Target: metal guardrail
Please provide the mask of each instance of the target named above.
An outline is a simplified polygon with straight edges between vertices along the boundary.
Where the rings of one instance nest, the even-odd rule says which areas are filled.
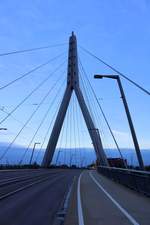
[[[122,168],[108,167],[101,166],[97,167],[98,172],[111,179],[119,183],[128,187],[141,193],[146,195],[146,196],[150,197],[150,172],[147,172],[135,170],[121,169]]]

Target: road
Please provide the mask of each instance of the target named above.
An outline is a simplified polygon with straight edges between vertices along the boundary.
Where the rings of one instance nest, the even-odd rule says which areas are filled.
[[[75,170],[44,170],[39,170],[32,170],[4,171],[0,172],[0,225],[52,225],[56,217],[57,212],[59,211],[62,204],[70,186],[75,176],[78,177],[81,171]]]
[[[147,197],[130,189],[112,181],[93,170],[88,170],[83,172],[80,176],[72,193],[68,213],[65,220],[65,225],[126,225],[150,225],[150,199]]]

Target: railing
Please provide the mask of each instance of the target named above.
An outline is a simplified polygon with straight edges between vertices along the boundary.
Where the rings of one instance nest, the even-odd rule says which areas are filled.
[[[101,166],[97,167],[98,172],[115,181],[130,188],[139,192],[146,195],[146,196],[150,197],[150,172],[141,171],[124,169],[112,167],[108,167]]]

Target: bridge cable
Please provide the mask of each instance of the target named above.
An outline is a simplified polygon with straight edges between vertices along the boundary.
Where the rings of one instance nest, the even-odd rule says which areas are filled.
[[[17,119],[12,115],[11,114],[11,118],[17,122],[22,125],[23,123],[23,122]],[[0,112],[1,111],[6,114],[9,115],[9,112],[5,110],[0,108]],[[31,127],[27,127],[27,128],[32,129]]]
[[[29,149],[29,148],[31,145],[35,137],[43,123],[47,117],[49,112],[50,112],[50,110],[55,102],[58,96],[58,94],[59,94],[61,89],[64,82],[64,80],[61,84],[61,85],[56,95],[53,100],[48,109],[44,115],[44,116],[41,121],[36,131],[33,136],[28,145],[24,156],[26,155],[26,153]]]
[[[31,97],[33,93],[34,93],[46,83],[50,78],[55,73],[62,67],[63,64],[64,66],[64,62],[62,63],[51,73],[34,88],[21,102],[8,114],[10,115],[8,115],[1,120],[0,123],[1,124],[5,121],[19,108],[25,101]]]
[[[90,82],[88,77],[83,67],[82,65],[82,67],[84,71],[84,73],[91,89],[98,105],[102,114],[107,125],[111,135],[112,135],[112,137],[118,150],[123,161],[126,168],[127,168],[127,165],[124,159],[118,144],[113,132],[109,123],[104,112],[100,103],[101,102],[99,102],[93,87],[92,88],[91,82]]]
[[[84,96],[86,99],[88,107],[88,109],[90,112],[90,114],[95,125],[95,120],[93,112],[91,108],[89,96],[86,91],[85,83],[82,76],[81,77],[81,73],[78,74],[80,74],[80,78],[82,86],[83,86]]]
[[[16,140],[23,130],[28,124],[39,109],[43,103],[47,98],[50,94],[51,92],[54,88],[59,80],[60,80],[61,76],[59,76],[59,78],[49,90],[46,94],[42,99],[37,107],[30,116],[24,124],[23,126],[19,131],[15,137],[5,150],[3,154],[0,156],[0,159],[1,161],[11,147]]]
[[[65,142],[65,146],[64,159],[64,166],[66,162],[66,166],[67,164],[67,147],[68,133],[68,127],[69,121],[68,123],[69,115],[69,111],[67,108],[66,117],[66,133]]]
[[[31,145],[36,135],[43,124],[48,115],[50,111],[58,96],[58,94],[59,94],[61,89],[64,82],[64,79],[63,82],[62,82],[60,87],[59,87],[58,91],[53,100],[48,108],[41,121],[40,122],[40,123],[35,132],[28,145],[22,158],[19,164],[21,164],[23,160]],[[60,77],[59,78],[60,80]]]
[[[70,145],[71,143],[70,157],[70,165],[72,166],[73,165],[72,161],[73,163],[73,158],[74,156],[72,142],[73,144],[72,140],[73,136],[73,130],[74,132],[73,125],[73,96],[72,99],[70,106],[71,112],[70,118],[71,118],[70,122],[71,120],[71,140],[69,141],[71,141]]]
[[[95,55],[88,50],[84,48],[81,46],[79,47],[85,52],[99,61],[108,67],[115,72],[128,81],[138,88],[142,91],[148,95],[150,95],[150,91],[147,90],[143,87],[134,81],[132,80],[124,74],[119,71],[109,64],[104,61],[100,58]]]
[[[73,124],[74,128],[74,148],[75,160],[75,164],[77,164],[77,152],[76,145],[77,147],[76,138],[76,130],[75,123],[76,125],[75,116],[75,112],[76,114],[75,109],[75,93],[73,96],[73,120],[74,126]]]
[[[101,129],[99,130],[101,134],[103,137],[103,139],[106,139],[106,135],[103,129],[103,126],[98,112],[97,111],[96,105],[94,104],[93,100],[89,101],[91,102],[92,109],[92,113],[94,113],[94,115],[97,121],[99,121],[99,126],[100,124]],[[91,90],[91,87],[90,90],[88,87],[85,80],[84,81],[84,76],[86,78],[84,74],[85,71],[83,70],[82,65],[80,60],[80,65],[83,76],[83,78],[82,79],[85,84],[86,89],[88,90],[89,89],[88,93],[89,99],[91,99],[90,94]],[[108,144],[108,143],[106,140],[105,146],[107,142],[107,146]],[[92,94],[93,96],[93,91]],[[95,96],[94,99],[95,101]],[[109,146],[108,147],[109,149]]]
[[[99,114],[97,110],[97,106],[96,108],[97,103],[95,103],[95,96],[93,100],[93,92],[91,95],[91,89],[87,83],[84,78],[86,76],[83,74],[84,77],[83,76],[83,80],[85,84],[86,90],[88,90],[88,93],[91,104],[92,110],[94,114],[94,118],[96,119],[95,127],[98,128],[99,131],[102,139],[103,139],[103,143],[105,143],[105,146],[108,146],[108,150],[110,148],[109,143],[107,140],[107,137],[104,131],[103,125]],[[93,149],[93,146],[92,147]]]
[[[56,148],[57,152],[56,160],[55,163],[57,167],[57,164],[60,154],[62,151],[62,146],[61,148],[62,144],[63,137],[64,131],[64,122],[63,125],[62,125],[59,137]],[[58,145],[59,143],[59,147],[58,149]],[[61,102],[62,104],[62,99]],[[56,155],[56,150],[55,153]]]
[[[57,47],[62,46],[67,44],[65,43],[61,43],[63,44],[58,44],[45,46],[33,48],[26,49],[20,50],[15,50],[10,52],[0,53],[0,57],[5,56],[16,54],[24,53],[29,52],[37,51],[40,50],[47,49],[55,47]]]
[[[82,130],[80,128],[80,133],[82,137],[82,140],[85,140],[85,137],[87,139],[86,135],[87,135],[83,129],[86,125],[84,120],[84,116],[80,121],[81,127],[83,127]],[[81,162],[81,167],[85,166],[84,165],[83,163],[85,160],[85,152],[84,154],[85,149],[83,147],[82,149]],[[82,114],[82,112],[79,107],[80,112],[79,110],[80,114]],[[88,133],[88,132],[86,129],[87,133]]]
[[[74,105],[75,111],[75,121],[76,135],[76,146],[77,160],[77,166],[79,166],[79,139],[78,128],[77,123],[78,125],[77,114],[77,101],[78,101],[76,97],[75,99],[75,107]]]
[[[4,85],[0,87],[0,90],[2,90],[13,84],[18,81],[26,77],[36,71],[49,64],[53,61],[61,57],[64,53],[62,53],[52,58],[44,63],[41,64],[33,68],[27,72],[13,80]]]
[[[71,138],[72,136],[71,136],[72,127],[71,127],[71,110],[73,109],[71,108],[71,104],[69,105],[69,128],[68,131],[69,131],[69,157],[68,157],[69,162],[68,163],[69,163],[69,167],[71,166],[71,143],[73,143],[71,142]],[[71,102],[70,102],[71,103]]]
[[[101,128],[100,132],[102,136],[103,134],[103,138],[104,140],[106,136],[104,132],[100,117],[99,118],[99,113],[97,111],[96,106],[91,98],[90,93],[91,89],[91,87],[87,93],[89,100],[90,103],[91,101],[91,105],[90,108],[92,108],[91,113],[92,116],[93,114],[93,119],[95,126],[96,124],[95,119],[100,122],[100,126]],[[83,75],[82,79],[84,83],[85,89],[88,90],[88,87],[86,81],[84,79],[85,75],[84,74],[84,70],[83,70],[81,61],[79,58],[79,63],[81,70],[81,71]],[[95,101],[95,96],[94,99]],[[93,93],[92,94],[93,96]]]
[[[64,127],[65,129],[64,122],[63,125],[61,129],[61,134],[59,140],[59,149],[57,146],[58,151],[57,149],[57,155],[55,164],[57,165],[57,162],[59,163],[58,159],[59,159],[60,155],[60,154],[63,150],[62,151],[63,147],[62,149],[62,144],[64,132]],[[59,165],[58,163],[58,167]]]
[[[87,93],[86,90],[88,90],[88,87],[84,78],[84,74],[83,73],[82,81],[85,87],[85,89],[86,95],[87,95],[89,100],[87,101],[91,102],[91,104],[89,103],[90,104],[90,108],[91,110],[90,114],[92,117],[92,119],[94,123],[95,126],[96,124],[95,118],[97,121],[96,109],[95,105],[90,95],[90,94],[89,90]]]
[[[54,104],[57,98],[60,93],[60,91],[63,86],[62,85],[64,84],[65,80],[62,81],[64,82],[62,82],[60,87],[59,87],[58,91],[53,100],[48,109],[44,115],[37,129],[30,142],[27,148],[27,150],[28,150],[32,142],[40,128],[47,117],[49,112],[50,112],[50,110]],[[60,77],[59,78],[60,80]]]
[[[76,120],[77,132],[78,146],[78,148],[80,160],[78,163],[78,166],[80,166],[81,156],[81,149],[80,140],[79,127],[79,123],[78,112],[77,101],[74,103],[76,103],[75,106],[76,115],[75,113],[76,117]]]
[[[36,160],[36,163],[39,156],[40,151],[41,152],[44,145],[47,137],[49,133],[52,126],[52,124],[55,120],[55,118],[59,109],[61,102],[62,101],[59,101],[58,106],[53,114],[54,115],[50,118],[52,118],[50,124],[47,129],[45,134],[40,148],[36,157],[35,162]]]
[[[37,154],[35,161],[37,161],[37,160],[39,156],[39,154],[42,150],[45,143],[47,137],[50,132],[50,130],[54,121],[55,121],[56,116],[60,107],[61,101],[61,99],[58,103],[58,105],[55,111],[54,112],[52,118],[51,116],[51,121],[45,133],[41,146]]]
[[[69,166],[71,167],[71,143],[73,142],[71,141],[71,137],[73,137],[71,136],[71,131],[72,131],[71,115],[72,115],[72,107],[71,107],[72,105],[71,104],[69,105],[69,121],[70,121],[70,125],[69,128],[71,129],[69,131],[70,136],[69,137],[70,140],[69,140],[69,147],[70,147],[70,151],[69,151]],[[71,103],[71,102],[70,102]]]
[[[93,110],[95,107],[96,106],[92,104],[91,106],[90,102],[92,102],[92,103],[94,102],[89,100],[91,99],[89,91],[85,91],[88,90],[86,83],[84,79],[84,76],[82,76],[83,73],[81,61],[79,56],[79,62],[80,76],[84,92],[84,94],[86,98],[89,111],[93,121],[94,125],[96,125],[96,120],[95,122],[96,117],[95,110]],[[83,162],[84,162],[86,158],[84,156],[80,157],[82,158],[81,162],[81,166],[83,166]],[[84,133],[84,131],[82,135],[85,136]],[[86,164],[88,163],[86,162],[85,162]],[[91,136],[90,139],[91,141]],[[93,144],[92,147],[93,149]]]

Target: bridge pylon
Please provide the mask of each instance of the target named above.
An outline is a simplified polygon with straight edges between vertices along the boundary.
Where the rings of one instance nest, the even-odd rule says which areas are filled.
[[[104,151],[103,148],[100,135],[97,128],[96,128],[89,111],[82,93],[79,83],[78,61],[77,46],[77,42],[76,37],[72,31],[72,34],[69,39],[69,44],[68,61],[67,82],[67,83],[64,95],[57,115],[51,134],[42,163],[42,167],[47,167],[51,164],[56,147],[61,130],[69,104],[73,91],[75,92],[80,107],[87,127],[89,133],[93,144],[97,159],[100,165],[107,166],[108,166],[108,162]]]

